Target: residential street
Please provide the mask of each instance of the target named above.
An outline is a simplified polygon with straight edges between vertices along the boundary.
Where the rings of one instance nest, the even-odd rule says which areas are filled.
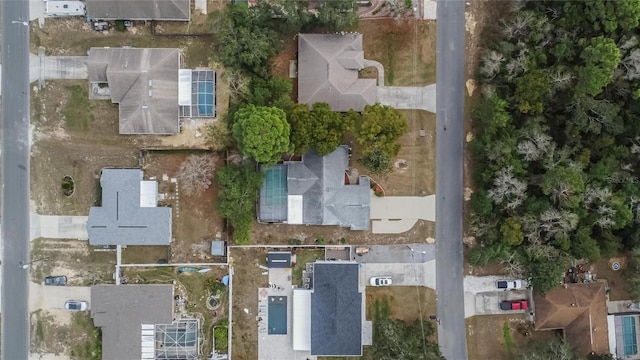
[[[450,360],[467,359],[466,331],[464,307],[463,272],[463,175],[464,103],[465,3],[459,0],[440,0],[437,7],[437,63],[436,74],[438,90],[436,94],[437,113],[436,138],[436,214],[437,294],[439,323],[438,340],[443,356]]]
[[[28,281],[29,272],[20,265],[29,260],[29,190],[30,149],[29,142],[30,99],[29,89],[29,1],[2,1],[2,71],[5,75],[0,82],[3,95],[2,120],[2,233],[3,237],[2,260],[2,358],[7,360],[28,359],[29,353]]]

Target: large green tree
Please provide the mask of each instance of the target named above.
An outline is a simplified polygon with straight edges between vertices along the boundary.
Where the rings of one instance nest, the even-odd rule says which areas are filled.
[[[603,88],[613,79],[614,73],[620,61],[621,55],[619,50],[614,40],[610,38],[601,36],[589,39],[583,39],[579,40],[579,45],[583,47],[580,57],[584,62],[585,65],[577,68],[577,72],[579,77],[575,90],[577,96],[590,95],[592,96],[601,93]]]
[[[400,145],[397,140],[408,131],[408,126],[405,117],[397,110],[391,107],[377,104],[365,106],[364,110],[360,118],[356,124],[356,137],[357,141],[362,148],[362,152],[366,156],[375,149],[381,150],[394,157],[399,153]]]
[[[317,20],[319,24],[325,26],[332,31],[341,31],[355,29],[358,23],[358,7],[357,2],[350,0],[332,0],[321,2],[318,11]]]
[[[216,171],[216,178],[220,187],[220,191],[217,198],[216,207],[219,214],[230,222],[234,230],[233,235],[234,241],[238,244],[245,244],[249,243],[251,226],[255,217],[253,209],[255,204],[259,197],[258,191],[262,185],[263,179],[263,173],[256,170],[254,166],[250,164],[244,165],[228,165]]]
[[[245,5],[228,5],[224,11],[217,11],[211,15],[211,26],[215,40],[215,50],[214,54],[221,63],[228,69],[239,68],[258,74],[264,74],[268,72],[269,60],[280,49],[282,42],[280,36],[270,29],[260,27],[254,12]]]
[[[327,103],[318,102],[313,104],[311,111],[307,104],[299,104],[295,105],[289,118],[291,126],[291,141],[295,153],[300,154],[304,154],[312,148],[315,148],[320,155],[326,155],[334,151],[342,142],[345,133],[348,127],[348,119],[344,117],[339,113],[333,111]]]
[[[289,144],[290,128],[289,124],[286,120],[286,116],[283,110],[273,107],[265,107],[250,105],[241,108],[235,113],[232,133],[240,149],[244,155],[252,157],[256,161],[268,166],[276,163],[281,157],[283,153],[289,152],[290,148]]]

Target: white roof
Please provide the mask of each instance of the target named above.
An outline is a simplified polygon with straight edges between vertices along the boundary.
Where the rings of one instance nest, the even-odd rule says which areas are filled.
[[[52,16],[84,16],[86,13],[85,6],[84,2],[78,1],[46,1],[46,14]]]
[[[615,315],[608,315],[607,318],[607,322],[609,342],[609,352],[615,356],[617,358],[618,356],[616,350],[616,345],[617,341],[616,336]]]
[[[178,102],[179,106],[192,106],[192,71],[189,69],[179,69]]]
[[[158,189],[158,183],[155,181],[140,181],[140,207],[157,207]]]
[[[311,295],[312,291],[304,289],[294,289],[293,294],[293,349],[296,351],[311,351]]]
[[[287,198],[288,202],[287,223],[290,224],[303,224],[303,195],[288,195]]]

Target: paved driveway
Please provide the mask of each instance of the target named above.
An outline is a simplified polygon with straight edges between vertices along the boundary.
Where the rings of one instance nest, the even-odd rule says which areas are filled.
[[[495,284],[496,280],[509,279],[508,277],[492,276],[486,276],[480,277],[468,276],[464,278],[464,297],[465,319],[477,315],[502,314],[518,311],[502,311],[499,307],[499,303],[504,300],[511,300],[526,299],[530,301],[531,297],[531,292],[527,289],[528,283],[523,280],[523,290],[498,290]]]
[[[377,86],[377,101],[383,105],[388,105],[397,109],[405,109],[409,110],[413,109],[424,110],[435,113],[436,111],[436,84],[420,87],[383,86]]]
[[[64,286],[46,286],[30,282],[29,293],[29,311],[31,312],[40,309],[64,309],[64,303],[68,300],[74,300],[87,301],[90,309],[90,287]]]
[[[87,56],[44,56],[44,50],[40,50],[42,55],[29,54],[29,82],[59,79],[88,79],[88,73],[86,63]],[[2,75],[0,70],[0,80]]]
[[[408,245],[378,245],[368,246],[369,251],[365,254],[356,257],[355,261],[362,263],[413,263],[414,259],[415,262],[422,263],[435,260],[435,245],[429,244],[410,244]],[[412,260],[411,249],[415,250],[414,257]]]
[[[393,286],[424,286],[435,289],[436,285],[436,272],[435,274],[436,265],[435,260],[422,263],[365,263],[361,264],[360,278],[360,282],[368,286],[371,277],[384,276],[390,276],[393,282]]]
[[[69,239],[88,240],[88,236],[86,228],[87,216],[67,216],[45,215],[40,215],[32,213],[30,216],[30,239],[33,240],[40,237],[44,238],[59,239]]]
[[[386,196],[382,197],[375,196],[372,191],[370,203],[370,217],[372,220],[372,232],[389,234],[394,233],[402,233],[410,230],[418,220],[422,220],[435,221],[436,201],[435,195],[420,197],[411,196],[401,197]]]

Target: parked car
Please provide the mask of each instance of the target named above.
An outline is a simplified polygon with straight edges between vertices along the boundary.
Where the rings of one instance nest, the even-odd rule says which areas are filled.
[[[59,276],[49,276],[45,277],[44,282],[45,285],[50,286],[65,286],[67,283],[67,277],[63,275]]]
[[[370,285],[373,286],[388,286],[392,285],[392,278],[390,277],[372,277],[370,280]]]
[[[495,282],[498,289],[521,289],[522,287],[522,281],[520,280],[499,280]]]
[[[527,310],[528,308],[528,301],[523,299],[519,300],[506,300],[501,302],[500,305],[500,309],[503,310]]]
[[[83,311],[87,310],[89,304],[85,301],[71,300],[69,300],[65,302],[65,309],[71,311]]]

